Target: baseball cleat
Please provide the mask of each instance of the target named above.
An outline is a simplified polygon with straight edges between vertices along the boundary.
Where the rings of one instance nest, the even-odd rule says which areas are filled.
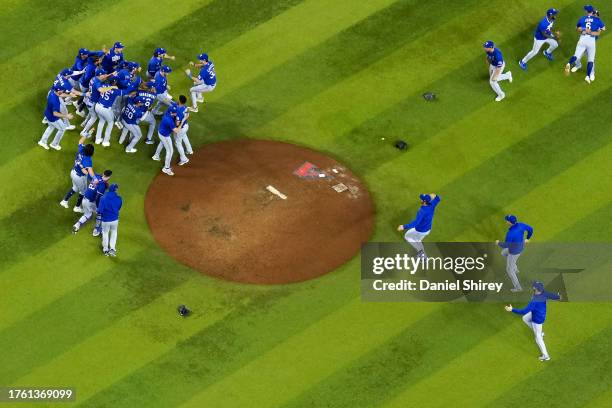
[[[565,66],[564,71],[566,75],[569,75],[570,71],[574,72],[576,71],[571,70],[571,66],[568,62]]]
[[[189,110],[189,111],[193,113],[197,113],[199,112],[198,107],[191,107],[187,109]]]
[[[581,66],[575,66],[571,68],[571,72],[574,73],[581,69]]]
[[[551,53],[549,53],[545,50],[544,49],[543,54],[548,60],[553,61],[554,59]]]
[[[591,74],[590,77],[591,82],[595,81],[595,75],[593,74]]]
[[[523,71],[526,71],[527,69],[527,65],[528,64],[524,63],[521,59],[518,63],[520,67]]]
[[[130,154],[138,152],[137,151],[137,149],[133,148],[131,149],[126,149],[125,152]]]
[[[498,102],[502,101],[505,97],[505,95],[501,96],[497,96],[495,99],[496,102]]]
[[[49,150],[49,146],[45,143],[41,141],[39,141],[38,144],[40,146],[46,150]]]
[[[95,144],[100,144],[102,143],[102,139],[97,139],[96,137]]]
[[[508,80],[511,84],[513,81],[512,72],[510,71],[508,71],[509,78]]]
[[[116,127],[120,130],[124,129],[123,128],[123,124],[119,121],[116,121],[115,124]]]
[[[73,130],[77,127],[74,125],[68,125],[66,128],[66,130]]]
[[[61,150],[61,146],[52,144],[50,144],[49,147],[54,149],[55,150],[59,151]]]
[[[543,355],[539,357],[539,361],[543,362],[545,361],[549,361],[551,359],[550,356],[543,356]]]
[[[182,166],[188,163],[189,161],[189,159],[185,159],[187,160],[181,161],[177,164],[180,166]]]
[[[152,159],[155,161],[160,161],[160,157],[155,155],[151,157],[153,158]]]
[[[174,174],[171,168],[164,168],[163,167],[162,172],[170,176],[173,176]]]
[[[84,212],[82,208],[78,206],[74,206],[76,207],[73,207],[73,212],[78,213],[82,213]]]
[[[147,140],[146,139],[145,144],[150,145],[154,144],[155,143],[154,140],[150,139],[152,140]]]
[[[112,257],[116,257],[116,251],[112,249],[111,248],[108,252],[108,256]]]
[[[79,226],[78,228],[75,224],[75,226],[73,226],[72,230],[72,234],[77,234],[79,230]]]
[[[45,117],[43,117],[42,122],[42,124],[48,124],[48,119]]]
[[[589,84],[591,83],[591,79],[590,76],[586,76],[585,79],[585,81]]]
[[[185,154],[189,155],[193,155],[193,151],[190,151]]]
[[[92,236],[96,237],[100,235],[100,230],[96,228],[95,228],[92,233]]]
[[[59,203],[60,205],[61,206],[67,209],[69,208],[68,202],[65,200],[63,200]]]
[[[103,143],[102,141],[102,146],[105,147],[110,147],[110,142],[104,141]]]
[[[86,115],[86,113],[85,112],[81,110],[77,110],[75,113],[81,117],[85,117]]]
[[[197,97],[196,100],[197,102],[202,103],[204,102],[204,97]]]
[[[106,257],[110,256],[110,251],[106,250],[103,250],[103,252],[104,256],[108,256]]]

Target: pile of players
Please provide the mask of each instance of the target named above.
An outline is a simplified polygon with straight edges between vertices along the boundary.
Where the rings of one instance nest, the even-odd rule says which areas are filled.
[[[72,67],[63,69],[56,77],[48,94],[43,123],[48,125],[38,144],[45,149],[61,150],[60,143],[65,131],[75,129],[75,125],[69,122],[75,117],[68,112],[67,105],[74,104],[77,115],[83,117],[81,136],[88,138],[95,134],[95,144],[110,147],[113,125],[122,131],[118,142],[125,145],[125,153],[132,154],[137,152],[136,145],[142,138],[141,123],[148,125],[145,144],[155,144],[153,136],[157,122],[155,116],[161,116],[158,128],[159,143],[153,159],[159,161],[161,152],[165,149],[166,155],[162,171],[169,176],[174,175],[172,168],[173,145],[172,137],[179,156],[177,165],[186,165],[189,161],[188,157],[193,151],[187,135],[189,114],[198,112],[198,103],[204,102],[203,93],[212,92],[216,86],[216,75],[214,65],[206,53],[199,54],[197,63],[189,62],[193,66],[200,69],[198,76],[192,76],[190,68],[184,71],[194,84],[190,89],[191,106],[187,106],[187,96],[181,95],[175,103],[169,92],[168,76],[172,71],[171,67],[162,63],[166,59],[175,60],[164,48],[156,48],[147,66],[146,80],[141,77],[141,67],[139,63],[125,60],[123,52],[124,45],[117,41],[110,50],[105,49],[94,51],[83,48],[79,50]],[[51,143],[47,144],[53,132],[57,132]]]
[[[165,150],[163,173],[172,176],[173,140],[179,155],[178,166],[189,163],[188,155],[194,154],[187,135],[189,114],[198,112],[198,103],[204,102],[203,94],[214,90],[216,86],[216,76],[214,65],[206,53],[198,54],[198,62],[189,64],[199,70],[199,75],[193,76],[189,68],[184,72],[194,82],[190,90],[191,106],[187,106],[187,97],[181,94],[175,103],[169,93],[168,76],[173,70],[162,62],[166,59],[174,60],[163,47],[155,49],[146,69],[146,80],[141,77],[141,66],[136,62],[125,60],[123,53],[124,45],[117,41],[109,51],[104,47],[98,51],[80,48],[72,68],[64,68],[56,77],[48,93],[43,122],[47,127],[38,143],[44,149],[61,150],[61,142],[65,132],[77,128],[69,122],[74,119],[74,115],[68,112],[68,105],[73,104],[77,115],[83,118],[76,156],[70,174],[72,186],[60,203],[62,207],[69,208],[69,201],[73,195],[78,194],[77,202],[72,211],[82,214],[72,227],[74,235],[94,217],[95,223],[92,236],[102,236],[102,251],[107,256],[116,256],[116,248],[119,214],[123,199],[117,194],[118,184],[108,184],[113,171],[107,170],[96,174],[93,166],[94,144],[86,144],[87,139],[95,135],[95,144],[110,147],[113,125],[121,131],[118,142],[125,145],[125,153],[132,154],[137,152],[136,145],[142,138],[141,124],[148,125],[145,144],[154,144],[153,134],[157,125],[159,142],[152,159],[159,161],[161,152]],[[55,136],[50,144],[46,144],[54,132]],[[158,124],[155,116],[162,116]]]

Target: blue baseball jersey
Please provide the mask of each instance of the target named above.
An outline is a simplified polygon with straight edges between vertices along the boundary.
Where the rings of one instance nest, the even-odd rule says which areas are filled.
[[[429,205],[422,205],[418,211],[416,217],[413,221],[409,223],[404,225],[404,229],[406,230],[414,228],[419,232],[427,232],[431,230],[434,216],[436,208],[440,201],[440,196],[436,196],[430,203]]]
[[[99,203],[100,199],[104,194],[108,186],[106,182],[103,180],[101,175],[95,174],[94,178],[90,180],[87,188],[83,196],[91,202]]]
[[[115,191],[108,191],[100,200],[97,211],[101,216],[101,222],[110,222],[118,220],[119,216],[119,212],[122,206],[122,201],[121,197],[117,195]]]
[[[216,75],[213,61],[209,61],[207,65],[203,66],[200,70],[198,77],[198,79],[204,82],[204,84],[209,85],[215,85],[216,83]]]
[[[83,89],[87,89],[89,88],[91,79],[95,76],[95,72],[96,68],[95,64],[91,63],[88,63],[85,68],[85,71],[81,76],[79,81]]]
[[[496,66],[494,67],[499,67],[503,66],[504,62],[502,53],[499,49],[495,47],[492,52],[487,52],[487,59],[491,65]]]
[[[576,27],[580,27],[583,31],[589,29],[594,32],[605,29],[605,25],[599,17],[595,16],[582,16],[579,20]],[[581,35],[590,35],[585,33],[584,33]]]
[[[128,103],[124,109],[122,114],[122,118],[126,123],[131,124],[138,124],[140,120],[146,111],[144,108],[144,106],[138,107],[134,104],[132,98]]]
[[[58,96],[52,91],[48,95],[46,108],[44,114],[46,119],[50,122],[54,122],[61,119],[52,114],[54,112],[60,112],[60,101]]]
[[[85,175],[85,173],[83,173],[83,169],[90,168],[94,165],[93,164],[91,156],[86,156],[83,154],[85,146],[79,143],[78,147],[77,154],[76,154],[73,168],[78,176]]]
[[[137,94],[137,96],[141,97],[145,100],[143,106],[146,107],[146,111],[151,109],[156,98],[155,94],[150,92],[147,90],[139,90]]]
[[[499,246],[503,248],[507,248],[511,254],[520,254],[524,248],[525,233],[527,233],[526,239],[530,239],[533,234],[533,228],[529,225],[522,223],[518,222],[512,225],[511,225],[507,232],[506,237],[504,242],[500,242]]]
[[[100,97],[100,93],[99,88],[103,87],[105,86],[104,82],[97,77],[94,76],[91,80],[90,83],[89,87],[90,91],[90,100],[92,103],[96,103],[99,101]]]
[[[178,105],[177,103],[177,120],[179,123],[182,122],[185,117],[187,117],[184,122],[181,128],[184,128],[188,123],[189,114],[188,107],[185,105]]]
[[[163,116],[161,121],[160,122],[158,130],[159,134],[163,136],[168,137],[173,133],[173,129],[177,126],[176,122],[176,118],[173,118],[167,111]]]
[[[516,314],[524,315],[530,312],[532,313],[532,319],[533,323],[539,324],[543,324],[546,319],[546,313],[547,309],[546,302],[548,300],[560,300],[560,295],[548,292],[544,292],[539,294],[534,294],[531,300],[525,308],[521,309],[512,308],[512,312]]]
[[[551,31],[554,24],[554,20],[552,21],[549,20],[548,17],[544,17],[538,25],[535,31],[534,35],[535,39],[540,40],[545,40],[548,38],[553,37],[552,31]]]
[[[117,80],[118,87],[122,89],[126,89],[130,84],[131,78],[131,74],[129,70],[124,68],[119,71],[113,78]]]
[[[108,54],[105,54],[101,64],[104,69],[109,73],[114,71],[117,66],[122,63],[124,59],[123,52],[115,53],[115,48],[113,47]]]
[[[152,77],[154,77],[161,67],[163,60],[162,58],[153,56],[148,63],[147,70],[148,74]]]
[[[139,87],[142,82],[142,78],[138,75],[137,74],[132,76],[128,86],[127,86],[126,90],[128,90],[128,92],[132,92],[137,91]]]
[[[74,71],[81,71],[85,69],[87,65],[88,61],[88,59],[87,58],[83,59],[78,54],[75,59],[75,61],[72,67],[70,68]],[[76,81],[80,80],[80,79],[83,74],[80,74],[72,76],[72,78]]]
[[[111,108],[113,104],[117,97],[127,95],[128,93],[127,91],[119,89],[112,89],[102,94],[101,93],[98,103],[107,108]]]
[[[58,86],[60,87],[67,93],[71,91],[73,87],[72,86],[68,80],[64,78],[61,74],[58,74],[55,79],[50,89],[52,90],[54,87]]]
[[[154,86],[158,94],[163,94],[167,89],[167,78],[161,74],[161,70],[157,72],[154,78]]]

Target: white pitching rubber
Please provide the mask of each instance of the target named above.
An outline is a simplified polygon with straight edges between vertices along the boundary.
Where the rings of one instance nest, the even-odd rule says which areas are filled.
[[[285,200],[287,199],[287,196],[279,191],[274,187],[270,185],[269,184],[266,188],[268,191],[282,199]]]

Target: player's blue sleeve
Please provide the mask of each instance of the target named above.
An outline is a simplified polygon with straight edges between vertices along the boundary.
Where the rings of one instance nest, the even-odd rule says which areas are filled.
[[[508,248],[508,243],[504,241],[502,242],[501,240],[498,244],[499,247],[504,248]]]
[[[436,207],[440,202],[441,200],[440,196],[436,195],[436,197],[432,200],[430,204],[432,207]]]
[[[98,214],[102,214],[105,208],[105,201],[104,196],[103,196],[98,199],[97,212]]]
[[[521,315],[524,315],[532,311],[533,311],[535,305],[535,301],[530,301],[526,307],[522,309],[518,309],[514,308],[512,310],[513,313]]]
[[[94,57],[98,58],[103,56],[105,55],[103,51],[99,50],[101,51],[89,51],[88,57]]]
[[[423,214],[421,210],[420,209],[417,213],[416,218],[411,222],[403,226],[405,230],[413,228],[421,222],[423,218]]]
[[[544,294],[547,299],[554,300],[560,300],[560,295],[556,293],[548,292],[544,292]]]
[[[527,232],[527,236],[526,239],[530,239],[532,236],[534,231],[532,227],[530,225],[526,224],[524,224],[524,227]]]

